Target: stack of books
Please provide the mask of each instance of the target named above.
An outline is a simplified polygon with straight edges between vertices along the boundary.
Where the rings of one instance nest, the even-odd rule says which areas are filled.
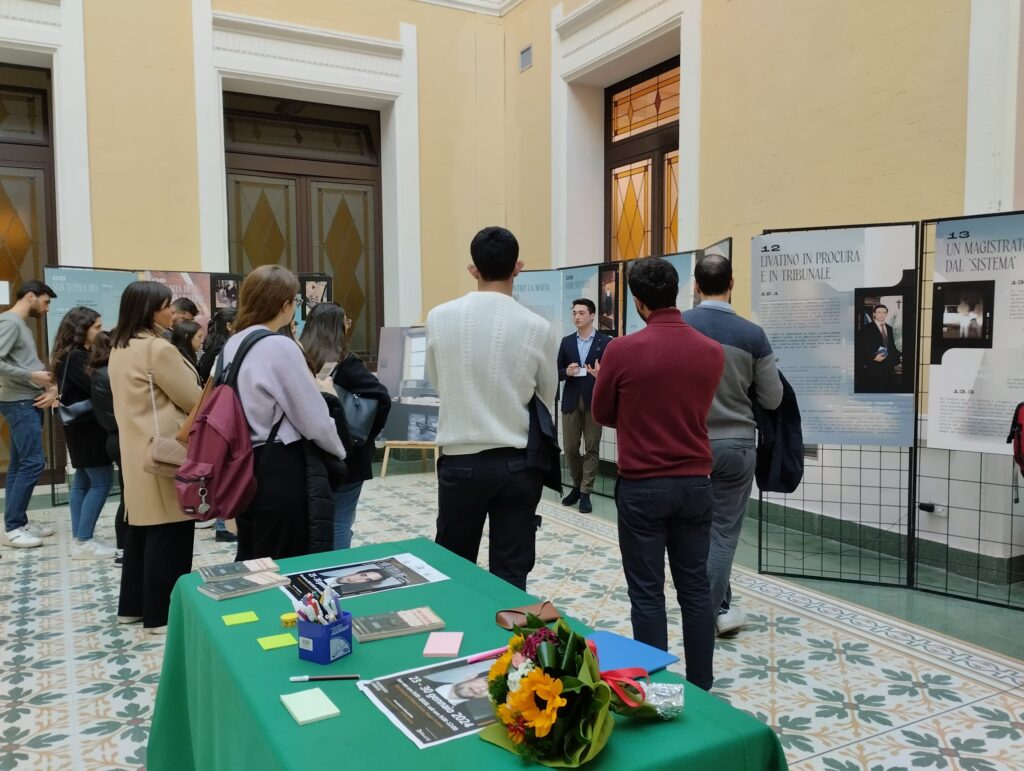
[[[280,574],[278,565],[270,557],[203,567],[198,571],[205,583],[197,588],[202,594],[217,600],[229,599],[270,588],[286,585],[290,582],[289,578]]]
[[[416,608],[353,618],[352,626],[353,633],[359,643],[441,629],[444,627],[444,621],[426,606]]]

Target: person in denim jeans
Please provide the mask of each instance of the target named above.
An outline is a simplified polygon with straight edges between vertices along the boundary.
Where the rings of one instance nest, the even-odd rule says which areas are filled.
[[[672,264],[656,257],[637,260],[629,274],[629,286],[639,313],[647,328],[608,343],[602,360],[590,369],[597,379],[592,401],[593,418],[600,424],[617,429],[619,478],[616,485],[619,543],[629,595],[634,639],[666,651],[668,647],[664,561],[667,553],[681,611],[687,680],[706,691],[713,685],[714,624],[707,567],[713,501],[711,481],[712,454],[705,421],[725,364],[721,345],[686,325],[676,307],[679,278]]]
[[[42,537],[53,535],[53,528],[28,522],[27,509],[35,486],[45,466],[41,434],[43,410],[56,405],[59,396],[52,376],[38,356],[35,341],[26,322],[27,318],[40,318],[48,312],[51,299],[57,296],[51,288],[39,281],[29,281],[22,284],[16,295],[16,301],[10,310],[0,315],[0,411],[10,430],[11,446],[5,489],[5,499],[3,544],[17,548],[28,548],[42,546]]]
[[[391,400],[387,389],[368,369],[361,359],[349,350],[348,341],[351,320],[340,305],[332,302],[322,302],[314,307],[308,315],[300,341],[315,371],[331,375],[335,385],[363,399],[374,399],[378,406],[368,437],[364,442],[356,444],[343,420],[338,425],[339,435],[346,450],[347,475],[344,483],[334,491],[335,508],[333,549],[345,549],[350,547],[358,502],[364,482],[372,478],[372,463],[375,451],[374,439],[384,427],[391,407]]]
[[[112,486],[113,474],[111,459],[106,449],[107,434],[96,418],[95,412],[90,409],[88,413],[72,423],[64,425],[63,430],[72,467],[75,471],[70,490],[70,505],[72,540],[71,558],[75,560],[110,559],[115,556],[115,548],[93,537],[96,524]],[[89,355],[96,337],[102,329],[102,319],[96,311],[90,308],[79,306],[70,310],[61,321],[54,339],[51,368],[59,385],[61,404],[67,406],[91,401],[91,380],[88,368]]]
[[[698,331],[721,344],[725,353],[726,366],[707,419],[714,461],[711,477],[714,497],[714,507],[708,565],[712,604],[717,613],[716,627],[719,635],[738,632],[746,617],[740,608],[732,606],[729,585],[732,565],[750,496],[756,466],[755,423],[751,390],[761,407],[774,410],[782,401],[783,389],[771,347],[762,327],[738,316],[730,303],[733,282],[731,261],[722,256],[710,253],[700,259],[695,268],[695,281],[702,300],[699,306],[682,314],[684,320]]]

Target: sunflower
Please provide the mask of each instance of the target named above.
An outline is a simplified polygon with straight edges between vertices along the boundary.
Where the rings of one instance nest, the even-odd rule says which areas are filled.
[[[558,709],[566,704],[566,699],[561,697],[562,685],[561,680],[550,677],[540,669],[533,669],[521,682],[519,689],[509,694],[507,704],[512,711],[521,714],[527,726],[532,727],[537,737],[542,738],[546,736],[557,719]],[[543,701],[544,707],[538,706],[538,701]]]
[[[487,680],[491,681],[506,675],[513,655],[511,651],[507,651],[499,657],[490,668]]]

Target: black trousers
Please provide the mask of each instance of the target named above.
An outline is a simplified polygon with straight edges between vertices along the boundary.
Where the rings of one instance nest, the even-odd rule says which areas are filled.
[[[191,571],[195,529],[193,520],[168,524],[145,526],[128,525],[125,534],[118,615],[142,617],[145,628],[165,626],[167,622],[171,593],[177,579]]]
[[[542,471],[527,468],[525,450],[502,448],[470,455],[442,456],[439,463],[438,513],[436,543],[474,563],[477,559],[485,519],[490,515],[490,538],[489,557],[490,573],[525,591],[527,577],[535,562],[535,541],[538,524],[536,510],[542,494]]]
[[[309,528],[307,506],[306,467],[302,441],[287,445],[276,443],[271,447],[264,445],[254,448],[254,466],[257,483],[257,493],[251,506],[237,518],[238,532],[238,548],[236,556],[237,561],[266,557],[276,559],[307,554],[309,549]]]
[[[125,497],[123,473],[119,462],[117,463],[117,469],[120,492],[120,499],[114,522],[116,545],[116,549],[125,549],[125,538],[127,530],[127,524],[125,520]]]
[[[668,649],[664,562],[666,551],[681,610],[687,680],[708,691],[712,687],[715,628],[715,615],[712,611],[707,566],[713,509],[713,494],[710,477],[665,477],[639,480],[619,479],[616,486],[619,543],[631,606],[631,618],[634,639],[664,650]]]

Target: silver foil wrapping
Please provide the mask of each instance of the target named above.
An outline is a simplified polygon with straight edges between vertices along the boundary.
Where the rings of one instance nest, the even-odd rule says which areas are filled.
[[[673,719],[682,713],[684,705],[684,687],[680,684],[652,683],[645,686],[646,698],[646,703],[655,708],[659,718],[663,720]]]

